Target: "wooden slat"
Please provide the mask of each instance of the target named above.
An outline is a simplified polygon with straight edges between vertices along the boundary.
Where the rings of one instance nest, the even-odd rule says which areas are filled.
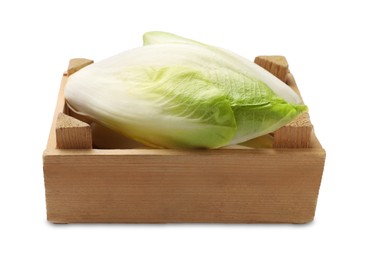
[[[297,149],[205,150],[135,149],[102,150],[94,149],[87,152],[62,150],[49,151],[44,157],[45,184],[47,198],[48,220],[57,223],[95,222],[154,223],[186,222],[237,223],[272,222],[277,223],[305,223],[313,220],[325,157],[324,149]]]
[[[308,113],[304,113],[290,123],[274,132],[274,137],[273,148],[310,148],[310,141],[312,136],[313,128]]]
[[[82,58],[74,58],[69,61],[69,65],[67,70],[66,75],[70,76],[71,75],[84,67],[89,65],[93,63],[93,60]]]
[[[305,113],[300,116],[285,126],[274,132],[274,137],[273,148],[309,148],[313,129],[308,113]],[[282,56],[259,56],[255,58],[255,63],[256,63],[270,72],[286,83],[288,85],[301,97],[299,90],[298,90],[296,82],[292,74],[289,72],[288,65],[286,58]]]
[[[56,125],[56,145],[58,149],[92,149],[92,138],[91,129],[90,125],[78,120],[63,113],[59,113],[57,118]]]
[[[304,113],[290,123],[274,132],[274,139],[273,148],[307,148],[311,147],[311,141],[313,130],[313,126],[310,120],[309,113]],[[295,80],[292,74],[288,72],[286,79],[289,86],[302,98],[301,96]]]
[[[283,56],[257,56],[254,61],[257,64],[270,72],[284,82],[286,82],[286,78],[288,71],[288,63],[285,57]]]

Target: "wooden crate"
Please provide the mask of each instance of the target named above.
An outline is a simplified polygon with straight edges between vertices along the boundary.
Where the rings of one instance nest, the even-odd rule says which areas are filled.
[[[269,136],[273,141],[273,147],[265,148],[246,149],[236,146],[231,149],[203,150],[183,150],[136,148],[128,143],[121,143],[121,149],[97,149],[93,143],[98,131],[88,121],[73,114],[66,106],[63,93],[64,86],[69,75],[93,62],[85,59],[72,59],[67,72],[63,76],[55,113],[47,146],[43,156],[43,163],[48,221],[55,223],[95,223],[99,222],[114,223],[171,223],[175,222],[238,223],[304,223],[312,221],[314,217],[320,184],[325,160],[325,151],[321,146],[314,133],[307,113]],[[280,56],[260,56],[255,59],[256,63],[270,71],[298,92],[294,78],[289,71],[286,59]]]

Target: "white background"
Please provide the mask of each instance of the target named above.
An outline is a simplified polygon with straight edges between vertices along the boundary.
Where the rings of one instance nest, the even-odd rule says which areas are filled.
[[[368,45],[369,10],[364,1],[203,1],[199,0],[171,1],[158,0],[152,1],[38,1],[14,1],[0,2],[0,146],[0,259],[247,259],[358,259],[369,259],[368,244],[369,221],[368,204],[369,193],[368,140],[367,136],[369,56]],[[82,57],[98,60],[140,45],[142,34],[151,30],[163,30],[229,49],[250,59],[258,55],[281,54],[287,57],[305,101],[310,107],[310,113],[317,135],[327,152],[327,159],[314,222],[304,225],[227,225],[208,224],[128,225],[117,224],[103,225],[53,225],[46,221],[42,165],[42,157],[49,131],[62,72],[66,69],[69,58]]]

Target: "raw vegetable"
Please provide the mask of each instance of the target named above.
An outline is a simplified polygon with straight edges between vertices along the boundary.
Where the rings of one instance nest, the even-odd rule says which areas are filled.
[[[237,144],[274,131],[286,124],[307,110],[298,95],[283,82],[259,66],[229,51],[164,32],[149,32],[144,35],[144,46],[124,52],[88,66],[70,76],[66,84],[65,95],[68,104],[76,111],[111,129],[149,146],[164,148],[216,148],[232,144]]]

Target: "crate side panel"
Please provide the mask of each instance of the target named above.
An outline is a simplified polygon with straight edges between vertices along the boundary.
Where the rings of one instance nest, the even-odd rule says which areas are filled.
[[[324,153],[321,149],[297,153],[268,151],[241,153],[239,155],[223,153],[209,155],[205,153],[181,154],[172,156],[146,155],[121,156],[115,155],[93,155],[69,156],[45,155],[44,160],[44,167],[48,218],[51,222],[60,223],[87,222],[120,222],[133,223],[190,222],[245,223],[264,222],[304,223],[313,220],[324,162]]]

